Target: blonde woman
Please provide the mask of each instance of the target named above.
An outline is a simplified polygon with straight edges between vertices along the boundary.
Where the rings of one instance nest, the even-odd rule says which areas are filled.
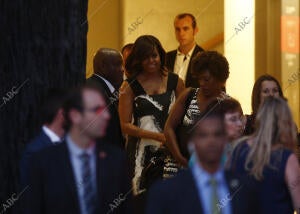
[[[291,214],[300,207],[300,167],[295,152],[297,139],[295,125],[292,118],[291,112],[285,100],[281,98],[271,97],[267,97],[261,106],[256,117],[255,132],[245,141],[239,144],[233,152],[230,169],[239,174],[247,174],[254,180],[258,193],[260,201],[260,205],[262,213],[280,213]]]

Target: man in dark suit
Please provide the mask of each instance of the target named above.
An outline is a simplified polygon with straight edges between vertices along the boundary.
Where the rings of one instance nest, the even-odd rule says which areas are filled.
[[[126,165],[127,162],[125,156],[119,148],[107,143],[101,141],[96,143],[96,139],[105,136],[108,123],[110,116],[105,100],[98,90],[90,86],[84,86],[70,93],[67,98],[64,108],[66,123],[65,127],[67,132],[64,142],[55,146],[47,148],[34,154],[31,160],[29,180],[28,195],[27,213],[34,214],[76,214],[121,213],[131,213],[131,190],[129,178]]]
[[[192,129],[191,141],[197,156],[197,162],[190,168],[181,172],[175,177],[156,184],[150,189],[147,207],[147,214],[172,214],[196,213],[199,214],[248,214],[259,213],[254,189],[250,188],[252,182],[237,177],[230,172],[224,171],[220,163],[225,143],[226,143],[224,125],[224,116],[219,112],[211,110],[204,113],[203,116]]]
[[[113,49],[105,48],[99,49],[94,57],[93,64],[94,70],[94,74],[87,80],[87,84],[92,85],[97,87],[102,94],[104,94],[110,113],[111,117],[105,138],[106,142],[114,143],[124,149],[125,141],[121,131],[119,116],[118,111],[119,88],[123,80],[123,61],[122,56],[119,51]]]
[[[195,17],[191,14],[187,13],[183,13],[176,16],[175,18],[174,25],[176,38],[179,43],[178,49],[171,51],[166,54],[166,66],[169,71],[177,73],[179,77],[183,79],[185,83],[186,87],[192,87],[196,88],[199,87],[198,80],[191,75],[191,59],[199,52],[204,50],[201,47],[197,45],[195,41],[195,37],[198,31],[198,29]]]
[[[60,89],[50,89],[45,97],[42,105],[43,105],[41,114],[43,127],[42,127],[39,134],[27,145],[22,155],[20,163],[20,179],[21,189],[25,188],[28,183],[28,171],[30,166],[28,164],[31,157],[33,153],[37,152],[49,146],[51,146],[61,142],[65,132],[63,127],[64,123],[63,106],[65,95],[65,91]]]

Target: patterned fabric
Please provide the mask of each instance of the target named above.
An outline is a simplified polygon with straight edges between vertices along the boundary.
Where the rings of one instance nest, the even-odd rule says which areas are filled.
[[[134,124],[140,128],[146,130],[159,133],[162,133],[167,118],[170,110],[175,101],[175,92],[178,80],[178,76],[172,73],[168,74],[167,90],[165,93],[152,95],[148,95],[138,81],[127,80],[132,83],[130,86],[135,94],[133,114],[134,118]],[[145,191],[146,189],[141,188],[141,183],[143,183],[142,171],[147,166],[153,153],[161,147],[161,142],[150,139],[141,139],[130,136],[128,136],[127,144],[127,148],[133,176],[133,193],[136,195]],[[177,168],[175,163],[171,156],[165,161],[166,163],[164,171],[166,172],[163,177],[170,177]]]
[[[198,87],[195,91],[195,92],[190,103],[189,104],[183,119],[183,125],[186,126],[192,125],[194,120],[200,115],[200,110],[198,106],[197,98],[197,94],[198,94],[199,89]]]
[[[80,158],[81,158],[82,162],[82,178],[83,198],[83,202],[84,206],[83,210],[86,211],[82,213],[86,214],[94,214],[95,212],[95,204],[97,204],[96,199],[96,195],[95,190],[92,179],[90,165],[90,157],[87,153],[83,153]]]

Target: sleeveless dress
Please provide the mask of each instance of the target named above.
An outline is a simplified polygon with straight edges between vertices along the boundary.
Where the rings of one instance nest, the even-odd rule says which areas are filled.
[[[165,93],[152,95],[148,95],[140,84],[137,79],[130,79],[126,80],[130,83],[130,86],[135,96],[133,105],[133,124],[137,126],[142,129],[154,132],[162,133],[167,118],[170,110],[175,101],[175,93],[177,85],[178,80],[178,76],[173,73],[168,73],[167,87],[167,91]],[[145,178],[142,177],[142,172],[149,162],[150,162],[151,154],[156,151],[161,147],[161,142],[150,139],[137,138],[132,136],[128,136],[127,141],[127,148],[126,148],[128,155],[130,164],[131,174],[133,178],[132,180],[133,188],[133,194],[137,195],[144,192],[146,189],[141,186],[141,184]]]
[[[257,190],[258,195],[260,203],[261,213],[284,214],[293,214],[293,206],[291,197],[288,189],[294,188],[291,186],[289,187],[285,182],[285,170],[288,158],[293,152],[285,148],[281,148],[271,152],[270,166],[264,168],[263,173],[263,179],[259,181],[252,176],[249,176],[255,185],[254,185]],[[240,175],[248,175],[248,171],[244,167],[246,160],[247,156],[249,153],[250,149],[249,145],[245,142],[243,142],[234,150],[231,159],[230,170]]]
[[[199,88],[193,89],[195,88],[193,88],[187,98],[185,106],[185,113],[182,119],[182,121],[180,125],[176,128],[177,140],[178,146],[181,153],[184,157],[188,159],[190,158],[190,154],[187,147],[188,140],[191,133],[190,132],[192,127],[193,127],[195,120],[199,117],[201,112],[198,105],[197,96],[199,89]]]

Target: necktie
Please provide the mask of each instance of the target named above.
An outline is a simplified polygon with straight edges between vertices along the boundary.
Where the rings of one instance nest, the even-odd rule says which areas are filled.
[[[217,181],[213,178],[211,178],[209,182],[210,183],[211,191],[211,206],[212,214],[221,214],[220,206],[219,208],[218,206],[218,201],[219,203],[217,192]]]
[[[82,163],[81,166],[82,178],[83,198],[82,198],[84,205],[84,209],[86,214],[91,214],[95,213],[96,199],[96,191],[95,193],[96,188],[93,184],[93,178],[90,167],[90,157],[87,153],[83,153],[80,157]]]
[[[187,56],[185,54],[183,61],[184,62],[187,58]]]

